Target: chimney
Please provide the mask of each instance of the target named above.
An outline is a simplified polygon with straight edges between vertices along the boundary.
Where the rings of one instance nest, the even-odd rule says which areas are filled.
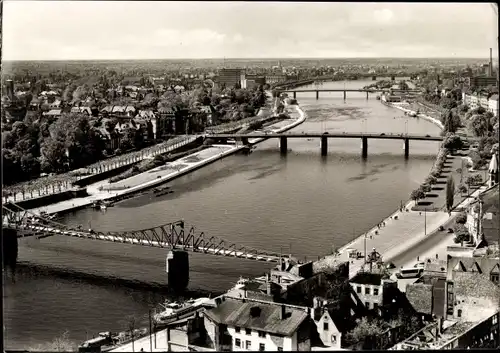
[[[490,53],[489,70],[489,76],[492,77],[493,75],[493,69],[492,52],[492,48],[490,48]]]
[[[284,320],[286,317],[286,307],[285,305],[281,305],[280,310],[280,320]]]
[[[7,79],[5,83],[6,87],[6,91],[7,95],[11,101],[13,100],[14,92],[14,85],[13,80],[9,80],[11,79],[8,80]]]

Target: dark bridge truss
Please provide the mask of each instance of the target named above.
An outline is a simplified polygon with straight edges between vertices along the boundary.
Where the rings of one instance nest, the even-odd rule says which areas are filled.
[[[35,236],[39,239],[55,235],[70,236],[98,240],[172,249],[177,249],[206,254],[241,258],[258,261],[279,262],[280,257],[284,258],[288,256],[273,252],[255,249],[238,245],[213,236],[209,237],[202,232],[198,233],[193,226],[186,233],[184,221],[178,221],[151,228],[131,231],[111,232],[103,232],[72,227],[65,225],[28,211],[13,203],[7,203],[2,206],[3,210],[2,219],[3,227],[18,230],[18,237]]]

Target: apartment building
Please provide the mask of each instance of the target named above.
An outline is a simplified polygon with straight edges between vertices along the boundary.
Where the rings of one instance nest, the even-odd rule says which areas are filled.
[[[472,238],[473,243],[477,246],[492,244],[498,242],[498,237],[499,225],[498,221],[499,203],[499,186],[497,184],[484,191],[475,201],[470,204],[467,210],[467,215],[466,226]],[[496,154],[492,157],[497,158]]]
[[[498,95],[496,94],[489,97],[475,94],[477,93],[471,94],[462,93],[462,100],[464,104],[468,105],[470,109],[475,109],[481,106],[491,113],[495,116],[498,116]]]
[[[310,315],[309,308],[249,299],[240,299],[223,296],[216,299],[216,307],[208,310],[204,313],[205,327],[209,337],[210,345],[217,350],[231,351],[311,351],[311,335],[315,330]]]

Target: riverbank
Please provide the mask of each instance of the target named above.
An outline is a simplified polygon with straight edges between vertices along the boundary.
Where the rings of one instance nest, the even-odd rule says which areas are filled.
[[[246,147],[242,145],[213,145],[205,150],[195,153],[153,169],[144,173],[139,174],[112,184],[108,181],[104,181],[91,185],[87,188],[87,192],[90,196],[82,198],[68,200],[47,206],[31,210],[35,215],[45,211],[47,214],[62,213],[86,207],[97,201],[111,201],[131,195],[165,183],[223,158],[232,155],[242,150]],[[291,118],[279,122],[265,128],[272,133],[279,133],[287,131],[299,125],[305,121],[307,117],[305,113],[298,105],[294,106],[286,106],[290,114]],[[249,139],[249,143],[254,145],[265,140],[265,138],[258,138],[254,139]],[[262,131],[255,131],[255,133],[262,133]]]
[[[370,252],[374,249],[386,260],[406,250],[420,241],[428,234],[430,234],[439,228],[449,217],[448,213],[444,212],[433,212],[422,216],[422,212],[412,210],[416,205],[415,201],[409,200],[375,226],[346,244],[336,250],[338,255],[333,254],[329,256],[325,256],[314,263],[315,270],[331,267],[340,260],[351,261],[350,272],[350,276],[354,276],[362,267],[364,260],[354,260],[349,257],[348,253],[353,249],[363,254]],[[386,106],[392,107],[408,113],[413,112],[402,103],[385,103]],[[442,130],[444,127],[441,122],[434,118],[423,114],[417,115],[441,128]],[[428,226],[430,231],[426,231]]]

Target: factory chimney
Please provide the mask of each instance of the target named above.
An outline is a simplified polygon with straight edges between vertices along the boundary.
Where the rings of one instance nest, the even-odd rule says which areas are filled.
[[[493,77],[493,69],[492,52],[492,48],[490,48],[490,54],[489,71],[489,77]]]

